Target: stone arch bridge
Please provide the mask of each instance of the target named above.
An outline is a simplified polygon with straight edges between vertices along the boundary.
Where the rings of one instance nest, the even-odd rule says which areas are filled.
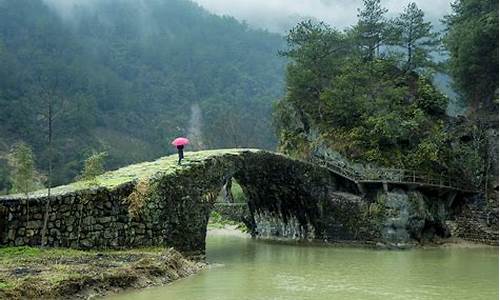
[[[165,157],[155,161],[133,165],[104,174],[92,182],[78,182],[52,189],[52,195],[49,200],[44,191],[35,192],[26,197],[19,195],[0,196],[0,245],[41,245],[46,203],[50,200],[45,242],[48,246],[84,248],[115,248],[160,245],[173,246],[179,250],[192,255],[204,253],[207,223],[216,198],[225,182],[232,177],[240,184],[248,200],[250,215],[246,222],[255,236],[278,236],[296,239],[345,240],[373,243],[380,242],[404,243],[422,239],[427,234],[442,234],[446,233],[445,223],[453,204],[431,187],[418,192],[419,186],[412,185],[405,190],[398,186],[396,191],[377,191],[382,188],[371,183],[360,193],[359,183],[330,168],[265,151],[248,149],[230,149],[186,153],[186,162],[181,166],[176,166],[176,156]]]

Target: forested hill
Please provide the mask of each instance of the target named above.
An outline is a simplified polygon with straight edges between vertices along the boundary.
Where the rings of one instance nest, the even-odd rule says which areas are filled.
[[[54,122],[54,184],[70,181],[80,172],[83,161],[92,151],[108,151],[107,168],[153,158],[172,151],[168,140],[180,135],[189,135],[197,148],[244,147],[274,148],[276,143],[271,123],[272,101],[280,97],[283,90],[284,59],[277,55],[277,50],[283,47],[283,37],[263,31],[253,30],[232,18],[212,15],[188,0],[106,1],[92,1],[92,5],[83,4],[62,14],[41,0],[28,0],[0,1],[0,158],[0,191],[8,188],[5,155],[13,144],[20,141],[27,143],[35,150],[37,168],[45,173],[47,164],[48,103],[52,103]]]

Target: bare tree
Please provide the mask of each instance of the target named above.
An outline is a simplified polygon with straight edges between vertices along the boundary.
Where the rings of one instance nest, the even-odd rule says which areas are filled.
[[[51,191],[53,179],[53,167],[54,147],[53,149],[54,124],[55,120],[61,116],[65,111],[67,100],[65,96],[60,90],[61,81],[59,76],[48,78],[44,78],[40,75],[38,78],[40,89],[37,93],[41,102],[40,116],[47,127],[47,155],[48,153],[47,162],[48,167],[47,182],[47,199],[45,207],[45,212],[43,225],[41,233],[41,244],[43,248],[46,243],[46,234],[50,208],[51,200]]]

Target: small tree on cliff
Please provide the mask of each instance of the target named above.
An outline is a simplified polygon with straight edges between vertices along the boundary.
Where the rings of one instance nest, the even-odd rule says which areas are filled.
[[[433,66],[432,59],[430,55],[439,44],[438,34],[432,31],[432,26],[430,22],[424,22],[424,12],[417,6],[415,2],[410,3],[393,23],[393,38],[392,43],[405,49],[405,54],[406,60],[403,64],[405,71],[412,71],[418,68]]]
[[[385,15],[388,10],[380,5],[380,0],[363,0],[363,8],[358,10],[358,22],[354,28],[354,30],[357,42],[361,48],[363,56],[366,60],[371,61],[379,55],[380,49],[386,38],[387,33],[386,32],[388,27]]]

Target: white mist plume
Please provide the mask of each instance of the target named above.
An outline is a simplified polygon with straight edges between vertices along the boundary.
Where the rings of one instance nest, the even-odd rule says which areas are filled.
[[[47,5],[55,11],[64,19],[70,19],[73,14],[74,9],[78,7],[79,6],[85,6],[92,5],[98,2],[98,0],[43,0]]]
[[[190,139],[191,147],[195,150],[199,150],[204,149],[203,139],[202,134],[202,130],[201,130],[203,122],[202,121],[202,116],[201,109],[199,105],[195,103],[191,105],[191,114],[189,124],[188,135],[189,141]]]

